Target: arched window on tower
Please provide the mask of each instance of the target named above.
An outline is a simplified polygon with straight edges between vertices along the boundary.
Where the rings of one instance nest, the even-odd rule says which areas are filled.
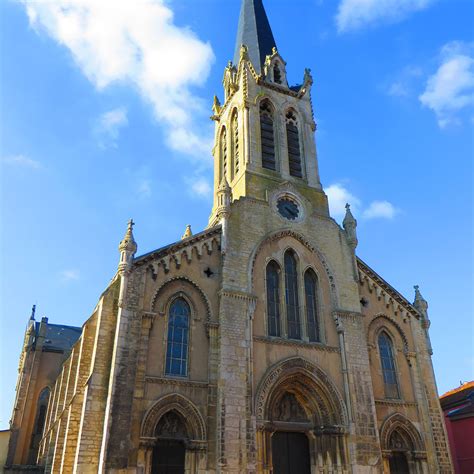
[[[298,124],[296,116],[294,112],[291,110],[287,112],[286,117],[287,144],[288,148],[289,167],[290,175],[301,178],[302,176],[302,170],[300,146]]]
[[[167,347],[166,360],[166,367],[165,371],[166,375],[179,376],[186,376],[188,371],[188,356],[190,307],[187,302],[182,298],[177,298],[172,302],[169,311]]]
[[[50,388],[46,387],[41,391],[37,401],[35,420],[31,440],[29,456],[28,462],[35,465],[37,457],[39,445],[42,438],[45,426],[47,410],[50,394]]]
[[[294,339],[301,339],[301,333],[299,307],[298,290],[297,261],[293,250],[288,250],[285,254],[284,258],[285,274],[285,296],[286,304],[287,326],[287,333],[289,338]]]
[[[280,319],[280,268],[276,262],[271,261],[266,268],[267,305],[268,331],[268,335],[273,336],[281,336]]]
[[[385,393],[385,398],[399,398],[400,396],[397,378],[394,356],[393,344],[391,339],[385,331],[382,331],[378,338],[379,351],[384,383]]]
[[[271,170],[276,170],[275,148],[274,137],[273,112],[270,102],[267,100],[263,100],[260,105],[260,119],[261,141],[262,167]]]
[[[282,84],[282,76],[279,64],[277,60],[274,65],[273,72],[273,76],[274,82],[278,84]]]
[[[223,127],[221,132],[220,141],[220,152],[221,168],[221,172],[220,181],[222,181],[224,177],[228,179],[227,171],[228,165],[227,141],[227,134],[226,129],[227,128]]]
[[[319,342],[320,340],[319,318],[318,313],[318,282],[316,274],[312,269],[308,269],[305,273],[304,279],[306,303],[307,334],[310,342]]]
[[[240,157],[239,140],[238,117],[237,111],[235,110],[232,116],[231,122],[232,142],[233,166],[233,170],[234,176],[238,174],[240,165]]]

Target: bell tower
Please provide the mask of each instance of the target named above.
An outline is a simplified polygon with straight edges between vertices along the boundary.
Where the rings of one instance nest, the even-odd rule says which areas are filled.
[[[214,171],[214,203],[209,225],[217,224],[219,203],[218,192],[223,182],[227,181],[234,201],[243,197],[266,200],[269,192],[284,183],[291,183],[304,197],[312,202],[313,208],[320,214],[328,216],[327,198],[322,189],[319,176],[315,138],[316,125],[314,119],[311,98],[312,77],[309,68],[305,70],[302,83],[294,86],[289,85],[286,72],[286,63],[279,52],[263,5],[262,0],[243,0],[240,14],[234,60],[228,63],[223,75],[224,100],[222,104],[215,96],[212,118],[215,122]]]

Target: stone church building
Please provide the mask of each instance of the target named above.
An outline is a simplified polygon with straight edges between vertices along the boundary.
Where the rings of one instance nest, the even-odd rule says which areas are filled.
[[[81,329],[30,320],[21,354],[6,472],[149,474],[260,473],[286,474],[399,473],[453,473],[431,360],[427,304],[416,287],[413,305],[357,256],[357,224],[348,205],[342,228],[330,216],[327,197],[320,181],[311,95],[312,76],[306,69],[301,85],[288,85],[286,73],[287,63],[279,53],[261,0],[242,0],[235,56],[223,72],[224,100],[214,99],[212,119],[215,123],[214,170],[214,202],[207,229],[193,235],[189,226],[180,241],[139,256],[131,222],[121,243],[118,270]]]

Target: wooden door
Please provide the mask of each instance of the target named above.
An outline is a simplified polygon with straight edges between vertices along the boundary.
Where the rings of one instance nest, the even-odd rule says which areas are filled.
[[[390,458],[389,462],[390,470],[390,474],[409,474],[409,468],[406,456],[403,452],[394,452]]]
[[[183,443],[178,441],[159,440],[153,452],[152,474],[185,474],[185,447]]]
[[[272,448],[273,470],[273,474],[310,474],[310,459],[309,444],[307,436],[303,433],[283,432],[275,432],[272,437]]]

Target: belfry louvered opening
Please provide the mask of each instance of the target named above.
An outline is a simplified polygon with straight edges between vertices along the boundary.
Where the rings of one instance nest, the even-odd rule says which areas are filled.
[[[296,116],[294,112],[290,110],[286,115],[286,120],[287,142],[288,149],[289,167],[290,175],[301,178],[303,177],[302,170],[300,146],[299,133],[297,120]]]
[[[267,99],[260,104],[260,117],[261,139],[262,167],[271,170],[276,170],[275,148],[274,137],[274,128],[272,107]]]

